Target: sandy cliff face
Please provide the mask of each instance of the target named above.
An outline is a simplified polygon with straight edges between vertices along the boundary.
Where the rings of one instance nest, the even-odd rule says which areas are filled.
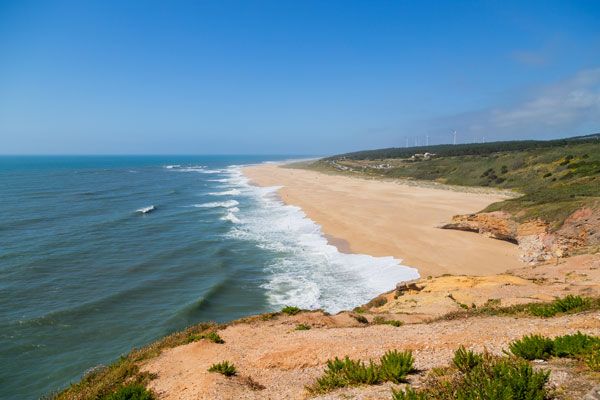
[[[548,223],[539,219],[518,223],[513,219],[511,214],[506,212],[495,212],[461,215],[454,216],[451,222],[442,226],[443,229],[453,229],[477,232],[486,236],[519,244],[520,257],[522,261],[530,263],[542,262],[555,258],[574,254],[587,248],[593,248],[600,245],[600,210],[585,207],[576,211],[567,218],[562,226],[557,230],[552,230]]]

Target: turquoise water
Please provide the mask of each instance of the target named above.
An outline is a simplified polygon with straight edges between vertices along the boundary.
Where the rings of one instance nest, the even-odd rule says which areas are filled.
[[[149,157],[0,157],[0,397],[8,399],[35,398],[77,380],[86,369],[113,361],[121,354],[194,323],[207,320],[222,321],[276,309],[288,304],[308,308],[323,308],[334,311],[361,304],[400,280],[416,278],[416,271],[402,266],[392,258],[341,254],[322,237],[319,226],[307,219],[299,208],[283,205],[275,195],[276,188],[258,188],[250,186],[238,166],[287,158],[279,156],[197,156]],[[154,207],[150,213],[139,211]]]

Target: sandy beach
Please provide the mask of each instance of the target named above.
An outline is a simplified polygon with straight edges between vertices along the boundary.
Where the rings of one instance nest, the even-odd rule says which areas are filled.
[[[278,193],[285,203],[301,207],[307,216],[322,226],[323,233],[342,251],[380,256],[392,256],[401,260],[404,265],[417,268],[422,277],[446,274],[488,275],[498,274],[522,265],[518,260],[516,245],[503,241],[487,238],[474,233],[439,229],[439,225],[450,220],[453,215],[477,212],[492,203],[505,198],[499,194],[466,192],[408,185],[387,181],[368,180],[337,175],[332,175],[306,170],[287,168],[272,164],[244,168],[243,173],[255,184],[261,186],[282,186]]]

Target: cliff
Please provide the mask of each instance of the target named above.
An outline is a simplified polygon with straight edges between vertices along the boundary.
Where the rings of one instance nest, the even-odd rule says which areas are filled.
[[[600,245],[600,208],[582,207],[569,215],[558,229],[553,229],[551,224],[539,218],[518,222],[511,213],[503,211],[487,212],[465,215],[457,215],[448,223],[440,227],[444,229],[454,229],[475,232],[493,238],[519,244],[520,258],[523,262],[532,263],[537,263],[580,253],[585,251],[594,252]]]

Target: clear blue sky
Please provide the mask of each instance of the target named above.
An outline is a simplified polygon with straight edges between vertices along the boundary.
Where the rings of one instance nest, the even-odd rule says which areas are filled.
[[[420,143],[429,135],[431,144],[451,141],[450,130],[457,129],[459,141],[563,137],[600,131],[600,1],[592,1],[262,1],[56,1],[0,0],[0,154],[44,153],[264,153],[325,154],[353,150]]]

